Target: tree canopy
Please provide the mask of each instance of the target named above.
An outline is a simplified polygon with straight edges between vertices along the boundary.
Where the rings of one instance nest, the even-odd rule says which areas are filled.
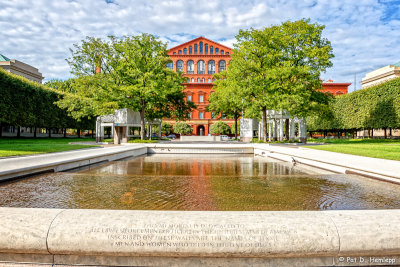
[[[332,65],[330,60],[333,56],[330,42],[321,36],[324,26],[303,19],[295,22],[290,21],[262,29],[240,30],[236,37],[237,41],[232,56],[232,60],[228,66],[227,80],[232,80],[243,90],[246,116],[255,117],[263,117],[264,140],[267,140],[266,110],[286,110],[293,116],[303,116],[322,109],[326,109],[327,103],[327,96],[319,90],[323,87],[319,75]]]
[[[191,134],[192,132],[192,128],[189,124],[185,122],[179,121],[173,125],[173,132],[179,134]]]
[[[65,95],[59,102],[60,107],[66,108],[70,114],[76,118],[83,116],[95,116],[107,114],[118,108],[128,108],[140,112],[142,129],[141,138],[145,138],[145,118],[149,120],[167,117],[180,119],[185,118],[194,106],[192,102],[186,102],[183,84],[184,77],[165,67],[166,63],[170,60],[166,52],[166,44],[149,34],[142,34],[137,36],[127,36],[122,38],[110,37],[106,40],[88,37],[79,44],[74,45],[75,49],[71,49],[72,57],[68,61],[72,70],[70,71],[77,77],[65,82],[60,88],[60,92]]]

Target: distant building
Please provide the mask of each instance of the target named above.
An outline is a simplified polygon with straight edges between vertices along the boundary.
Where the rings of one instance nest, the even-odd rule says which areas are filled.
[[[211,93],[214,92],[213,88],[214,74],[226,70],[228,64],[231,58],[231,48],[203,37],[199,37],[190,41],[169,49],[167,53],[170,57],[172,61],[167,66],[175,71],[184,73],[187,80],[183,85],[186,87],[185,92],[187,96],[187,100],[195,103],[198,107],[190,113],[190,118],[187,122],[191,125],[193,130],[192,134],[201,136],[209,134],[209,129],[212,124],[219,120],[219,114],[215,114],[206,110],[209,103],[208,100]],[[234,119],[227,119],[222,115],[222,121],[224,121],[230,126],[234,123]],[[171,124],[176,122],[172,120],[163,120]]]
[[[14,59],[10,59],[5,56],[0,54],[0,67],[9,72],[26,78],[29,80],[36,82],[41,83],[44,78],[37,68],[35,68],[29,65]]]
[[[351,83],[341,83],[333,82],[333,80],[329,80],[325,82],[324,81],[322,85],[323,87],[322,91],[324,92],[328,92],[332,94],[334,96],[345,94],[349,93],[348,92],[348,87],[349,85],[350,87]]]
[[[375,70],[366,74],[366,76],[362,79],[361,83],[362,85],[362,89],[381,83],[394,78],[400,77],[400,62],[397,63],[393,65],[389,65]]]

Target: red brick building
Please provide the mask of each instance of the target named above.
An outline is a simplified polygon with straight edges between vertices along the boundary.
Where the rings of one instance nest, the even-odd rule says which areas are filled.
[[[348,93],[348,86],[352,85],[350,84],[352,83],[336,83],[331,80],[329,80],[323,83],[323,90],[324,92],[328,92],[332,94],[334,96]]]
[[[195,39],[172,48],[166,51],[173,61],[167,66],[176,71],[182,71],[187,79],[185,91],[187,95],[187,99],[195,103],[198,108],[191,113],[190,119],[186,122],[193,126],[193,135],[208,135],[210,126],[217,121],[218,114],[214,114],[206,111],[209,96],[213,91],[213,74],[218,73],[226,69],[231,57],[232,49],[228,47],[203,37],[199,37]],[[335,83],[329,82],[323,83],[324,91],[328,91],[334,95],[345,94],[350,83]],[[234,119],[221,119],[231,126],[234,123]],[[173,125],[176,122],[173,120],[163,120]]]
[[[210,125],[217,121],[217,114],[205,111],[209,103],[208,100],[209,96],[213,91],[213,74],[226,70],[227,65],[229,62],[232,49],[228,47],[203,37],[200,37],[172,48],[167,51],[173,62],[168,66],[176,71],[181,70],[187,78],[187,83],[184,84],[186,87],[185,91],[187,95],[187,99],[195,103],[198,108],[191,113],[191,118],[187,121],[193,128],[193,135],[208,135]],[[230,125],[234,124],[234,120],[227,119],[222,119]],[[165,121],[173,125],[176,122],[167,120]]]

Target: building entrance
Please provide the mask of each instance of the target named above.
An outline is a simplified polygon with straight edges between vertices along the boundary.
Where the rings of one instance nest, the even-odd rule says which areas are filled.
[[[203,125],[199,125],[198,127],[197,125],[197,135],[202,136],[204,136],[205,132],[205,127]]]

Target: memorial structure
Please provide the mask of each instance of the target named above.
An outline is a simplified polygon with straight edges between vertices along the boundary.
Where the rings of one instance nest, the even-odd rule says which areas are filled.
[[[101,142],[104,138],[104,127],[111,127],[111,135],[114,139],[114,144],[119,144],[128,142],[129,137],[134,137],[135,135],[130,133],[130,127],[137,127],[141,128],[140,112],[135,112],[127,108],[115,110],[114,114],[110,114],[102,116],[97,117],[96,122],[96,142]],[[152,129],[152,125],[158,125],[158,135],[161,136],[161,120],[156,120],[152,121],[145,121],[145,124],[148,125],[147,133],[151,135]]]
[[[285,133],[287,129],[290,142],[292,142],[297,138],[303,143],[306,139],[306,134],[307,130],[306,123],[305,119],[296,117],[291,118],[289,114],[285,111],[267,110],[267,128],[268,134],[267,134],[269,141],[283,141],[285,138]],[[263,134],[263,126],[261,122],[255,119],[242,118],[240,124],[240,133],[241,141],[246,142],[250,142],[256,135],[261,141]],[[295,128],[297,123],[297,135],[296,133]]]

